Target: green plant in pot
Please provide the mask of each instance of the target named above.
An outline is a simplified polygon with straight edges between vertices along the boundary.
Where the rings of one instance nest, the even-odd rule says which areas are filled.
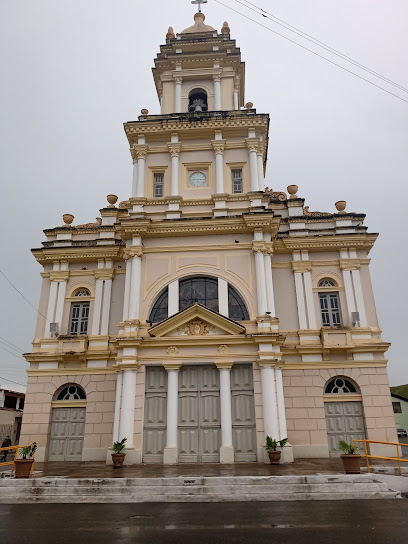
[[[274,439],[270,436],[266,436],[265,448],[268,454],[271,464],[279,464],[281,456],[281,449],[277,450],[277,447],[283,448],[289,440],[287,438],[279,440]]]
[[[357,445],[350,444],[343,440],[339,440],[339,446],[340,450],[344,452],[341,456],[343,462],[344,468],[346,474],[360,474],[360,467],[361,455],[357,453]]]
[[[29,478],[32,471],[34,460],[34,455],[37,448],[36,442],[34,442],[30,445],[24,446],[18,449],[18,454],[22,457],[14,460],[15,472],[15,478]]]
[[[114,468],[118,468],[122,467],[126,455],[124,452],[125,447],[127,439],[128,438],[124,438],[120,441],[117,441],[113,443],[112,449],[113,453],[111,454]]]

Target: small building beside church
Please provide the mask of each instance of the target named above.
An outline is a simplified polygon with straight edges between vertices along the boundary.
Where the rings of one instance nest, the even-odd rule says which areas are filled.
[[[63,225],[45,229],[45,242],[31,252],[42,267],[42,286],[38,318],[32,352],[24,355],[30,364],[21,442],[38,441],[37,460],[68,461],[110,460],[111,442],[127,438],[126,463],[263,462],[265,437],[290,440],[281,457],[285,463],[299,458],[339,456],[338,441],[359,438],[386,441],[397,441],[385,356],[389,344],[381,340],[369,270],[369,254],[378,236],[363,225],[365,214],[346,211],[346,201],[333,202],[333,211],[315,213],[304,199],[308,187],[292,184],[284,192],[275,179],[273,189],[264,186],[270,117],[245,100],[245,66],[227,23],[219,31],[206,24],[204,14],[198,12],[192,26],[176,34],[170,26],[152,70],[161,109],[153,115],[143,108],[138,119],[124,124],[133,163],[133,178],[124,201],[111,194],[96,223],[76,225],[73,215],[65,214]]]

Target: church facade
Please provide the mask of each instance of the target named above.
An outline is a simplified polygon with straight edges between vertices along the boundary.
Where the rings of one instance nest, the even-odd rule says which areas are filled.
[[[290,439],[281,458],[286,463],[300,457],[326,457],[338,454],[339,439],[367,438],[372,440],[397,441],[389,389],[385,353],[390,345],[381,340],[370,279],[368,255],[377,237],[363,226],[364,214],[347,212],[345,201],[336,202],[333,212],[311,212],[294,184],[286,192],[265,188],[264,176],[268,146],[269,115],[257,113],[252,104],[244,102],[245,66],[227,23],[218,31],[206,24],[203,13],[196,13],[193,25],[176,35],[171,26],[154,64],[153,75],[160,103],[160,114],[152,115],[143,109],[137,121],[124,123],[134,167],[131,196],[117,205],[117,197],[111,194],[96,223],[75,226],[73,215],[65,214],[63,226],[45,230],[46,241],[32,253],[43,268],[40,305],[32,352],[24,355],[30,364],[21,443],[38,442],[37,460],[109,460],[112,442],[127,438],[126,463],[263,462],[265,436]]]

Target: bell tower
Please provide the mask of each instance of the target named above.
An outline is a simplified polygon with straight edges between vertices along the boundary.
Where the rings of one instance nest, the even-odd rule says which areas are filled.
[[[161,108],[161,114],[214,111],[227,111],[236,110],[243,106],[244,100],[244,85],[245,71],[240,52],[235,43],[230,37],[230,29],[227,22],[224,23],[219,34],[212,26],[205,24],[205,15],[200,11],[194,15],[194,24],[176,35],[170,26],[166,35],[166,45],[161,46],[160,52],[154,62],[153,74]]]

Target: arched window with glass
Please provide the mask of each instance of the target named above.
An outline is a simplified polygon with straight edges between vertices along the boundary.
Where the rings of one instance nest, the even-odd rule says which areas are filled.
[[[195,303],[199,303],[213,311],[219,312],[219,283],[217,278],[207,277],[190,277],[184,279],[179,282],[179,311],[184,310]],[[235,288],[228,284],[228,317],[233,320],[240,321],[249,320],[249,314],[245,304],[241,296]],[[158,296],[154,303],[149,318],[149,322],[154,323],[160,322],[168,317],[168,287]]]

